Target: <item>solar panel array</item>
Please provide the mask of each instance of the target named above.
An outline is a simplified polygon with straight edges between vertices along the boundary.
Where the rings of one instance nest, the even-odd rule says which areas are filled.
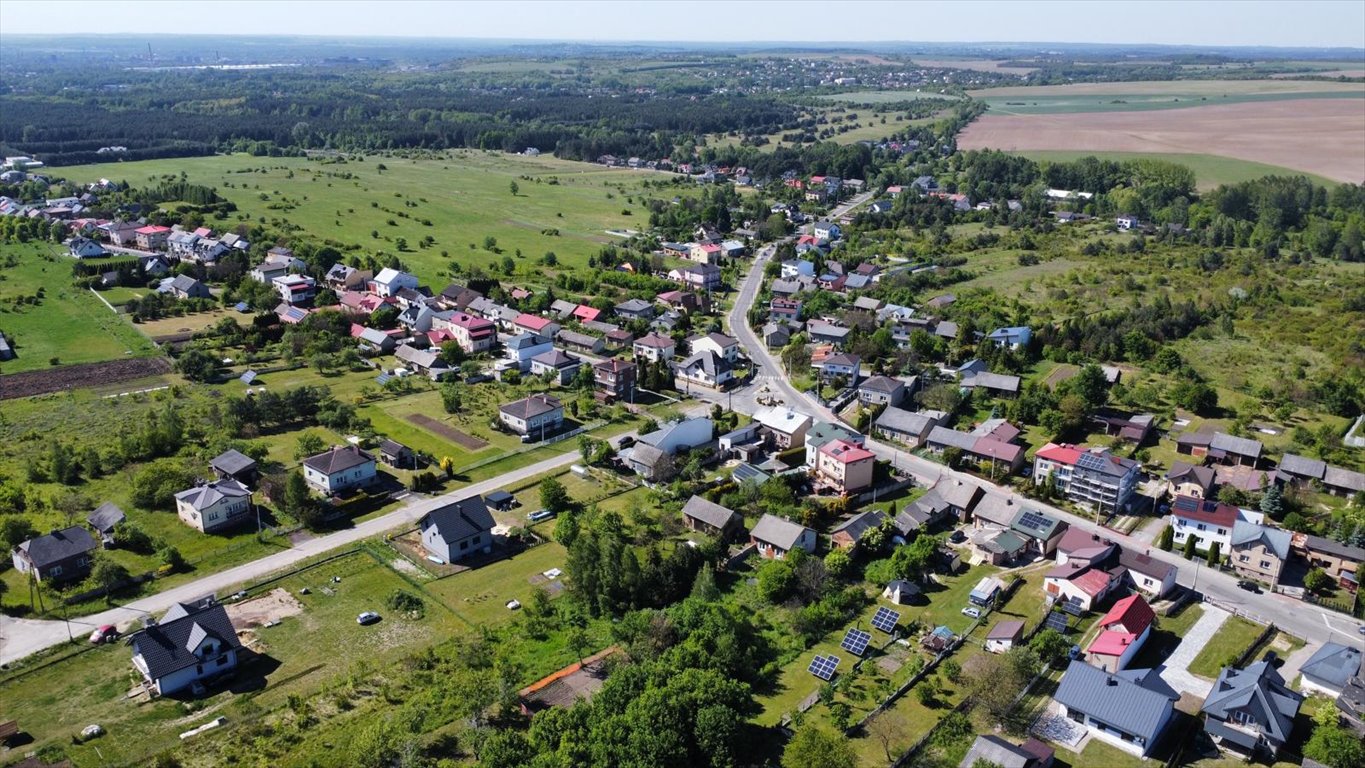
[[[1033,530],[1044,530],[1052,523],[1051,518],[1038,512],[1029,510],[1023,513],[1019,521],[1021,526]]]
[[[733,478],[740,483],[751,479],[761,483],[768,477],[766,474],[749,464],[745,463],[741,463],[735,469],[733,473]]]
[[[831,680],[835,671],[841,660],[838,656],[831,655],[827,656],[816,655],[807,669],[810,673],[823,680],[827,681]]]
[[[1052,629],[1062,633],[1067,633],[1069,626],[1069,621],[1064,613],[1057,612],[1050,612],[1045,623],[1046,628]]]
[[[1104,470],[1107,466],[1104,458],[1088,452],[1080,454],[1077,459],[1077,466],[1083,469],[1095,471]]]
[[[900,618],[900,613],[885,607],[879,607],[876,612],[871,621],[872,626],[876,629],[889,634],[895,631],[896,626]]]
[[[1059,605],[1064,612],[1077,616],[1083,616],[1086,610],[1078,604],[1071,602],[1067,600],[1059,601]]]
[[[841,648],[861,657],[866,650],[871,639],[871,634],[866,631],[858,629],[849,629],[841,642]]]

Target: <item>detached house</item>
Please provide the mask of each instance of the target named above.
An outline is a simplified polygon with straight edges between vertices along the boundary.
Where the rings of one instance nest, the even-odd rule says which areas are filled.
[[[1118,601],[1098,623],[1102,630],[1086,650],[1088,662],[1108,672],[1115,673],[1126,668],[1149,637],[1155,620],[1155,614],[1141,595],[1135,594]]]
[[[1360,673],[1362,665],[1362,651],[1358,648],[1352,647],[1335,642],[1327,642],[1300,667],[1302,690],[1319,692],[1334,698],[1341,696],[1350,686],[1352,678]]]
[[[656,332],[652,332],[634,341],[633,350],[635,356],[653,362],[672,360],[675,355],[676,345],[671,337]]]
[[[594,383],[599,395],[610,400],[632,400],[637,378],[637,367],[633,362],[616,359],[608,359],[593,365]]]
[[[1084,449],[1073,445],[1049,443],[1035,454],[1033,482],[1041,486],[1050,476],[1057,488],[1073,502],[1086,505],[1107,513],[1114,513],[1126,508],[1136,490],[1140,475],[1140,464],[1134,460],[1116,456],[1103,448]]]
[[[769,441],[779,451],[802,447],[805,443],[807,434],[811,425],[810,417],[786,407],[773,406],[764,408],[754,413],[754,422],[758,424],[765,441]]]
[[[688,384],[693,384],[707,388],[722,389],[728,386],[733,380],[733,372],[731,363],[723,357],[708,349],[696,353],[676,365],[674,369],[675,376]]]
[[[739,354],[739,344],[737,340],[723,334],[713,332],[705,335],[692,336],[687,339],[691,353],[695,355],[704,351],[710,351],[723,358],[731,364],[735,363]]]
[[[817,462],[813,478],[817,487],[824,487],[845,496],[863,491],[872,485],[875,459],[875,454],[859,445],[842,440],[833,440],[821,446],[817,453]]]
[[[132,664],[150,688],[163,697],[190,687],[196,683],[230,673],[237,667],[242,647],[226,609],[210,599],[204,602],[173,605],[159,620],[132,635],[128,642],[132,650]]]
[[[862,402],[869,405],[886,405],[890,407],[898,406],[909,394],[905,382],[886,376],[879,375],[870,377],[858,384],[858,399]]]
[[[439,330],[448,330],[462,350],[467,353],[476,353],[486,351],[491,348],[496,338],[496,327],[492,322],[483,318],[462,312],[456,312],[448,317],[433,319],[432,328]]]
[[[1283,566],[1288,561],[1291,545],[1291,532],[1239,519],[1234,522],[1230,539],[1231,549],[1229,553],[1230,561],[1239,577],[1259,581],[1270,585],[1273,589],[1278,583]]]
[[[1260,524],[1264,518],[1262,514],[1219,502],[1182,496],[1175,499],[1171,505],[1171,520],[1174,531],[1174,541],[1177,547],[1182,546],[1189,535],[1197,538],[1197,549],[1206,551],[1216,542],[1223,553],[1229,551],[1233,526],[1239,521]]]
[[[513,432],[526,437],[541,439],[561,428],[564,420],[564,409],[559,400],[548,395],[538,394],[499,406],[499,421]]]
[[[335,447],[323,453],[306,458],[303,462],[306,480],[310,486],[323,493],[329,495],[372,484],[376,479],[376,462],[373,456],[355,446],[348,445]]]
[[[12,562],[20,574],[30,574],[40,582],[55,583],[77,581],[89,575],[91,569],[93,553],[98,548],[98,544],[88,530],[80,526],[73,526],[22,542],[12,553]]]
[[[488,554],[492,550],[494,520],[482,496],[476,495],[437,508],[424,515],[419,522],[423,548],[429,554],[449,564],[477,554]]]
[[[814,530],[782,518],[765,513],[750,533],[750,540],[761,557],[772,559],[782,559],[793,550],[799,548],[811,554],[816,550],[817,536]]]
[[[1173,702],[1179,699],[1179,694],[1169,688],[1153,670],[1130,670],[1112,673],[1078,660],[1072,660],[1064,674],[1054,696],[1064,716],[1084,726],[1092,736],[1137,756],[1146,756],[1155,749],[1173,715]]]
[[[1274,759],[1289,740],[1303,696],[1289,688],[1277,670],[1268,661],[1258,661],[1241,670],[1229,666],[1223,669],[1201,708],[1207,734],[1219,748],[1249,759],[1261,756]]]
[[[700,496],[693,495],[684,506],[682,510],[684,524],[688,529],[711,535],[724,542],[734,538],[743,528],[743,518],[737,513],[725,507],[707,500]]]
[[[221,479],[176,493],[175,498],[178,516],[188,525],[204,533],[212,533],[234,527],[248,519],[251,511],[251,491],[234,479]]]
[[[420,285],[416,276],[391,268],[385,268],[372,278],[369,285],[370,291],[378,296],[385,297],[395,296],[404,289],[417,289]]]

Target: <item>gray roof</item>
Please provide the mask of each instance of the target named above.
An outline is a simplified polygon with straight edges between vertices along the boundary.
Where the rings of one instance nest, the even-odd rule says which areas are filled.
[[[822,320],[811,320],[807,325],[807,331],[813,336],[817,335],[826,337],[842,339],[850,333],[851,329],[841,326],[837,326]]]
[[[1326,463],[1320,460],[1285,452],[1278,466],[1280,471],[1298,476],[1322,479],[1326,468]]]
[[[975,518],[1004,527],[1010,526],[1019,511],[1020,507],[1014,504],[1011,499],[1003,495],[986,492],[973,511]]]
[[[1204,489],[1210,489],[1216,481],[1216,474],[1213,468],[1195,465],[1180,461],[1176,461],[1172,463],[1170,471],[1166,474],[1166,478],[1177,483],[1187,482],[1195,484]]]
[[[348,445],[334,447],[328,451],[306,458],[303,462],[304,466],[329,476],[366,463],[375,461],[373,456],[355,446]]]
[[[600,338],[590,335],[567,330],[561,330],[555,337],[564,344],[587,348],[593,348],[600,342]]]
[[[1220,432],[1215,432],[1209,444],[1211,449],[1218,450],[1237,455],[1259,458],[1263,450],[1263,444],[1253,439],[1237,437]]]
[[[1334,642],[1327,642],[1299,669],[1303,675],[1315,682],[1337,689],[1344,688],[1351,677],[1361,670],[1361,650]]]
[[[179,275],[174,278],[170,284],[173,289],[182,292],[189,292],[195,290],[197,286],[201,285],[199,280],[187,275]]]
[[[1331,487],[1347,489],[1353,491],[1365,491],[1365,473],[1353,471],[1332,465],[1328,465],[1325,470],[1323,478],[1324,484]]]
[[[1250,713],[1266,739],[1277,746],[1282,746],[1287,740],[1293,728],[1293,722],[1303,699],[1301,695],[1289,689],[1276,669],[1267,662],[1261,660],[1241,670],[1230,667],[1224,667],[1200,710],[1214,720],[1228,721],[1231,712],[1241,710]]]
[[[1254,546],[1258,543],[1262,544],[1278,558],[1283,561],[1288,558],[1291,540],[1290,532],[1279,529],[1244,521],[1240,519],[1235,522],[1232,530],[1230,543],[1233,548],[1244,546]]]
[[[832,529],[830,533],[846,532],[854,541],[858,541],[866,531],[880,526],[885,519],[884,513],[876,509],[866,511],[856,515]]]
[[[256,461],[235,449],[230,449],[210,460],[210,468],[228,475],[235,475],[241,472],[256,468]]]
[[[202,510],[212,506],[227,498],[239,498],[249,496],[251,492],[244,486],[235,480],[231,479],[225,479],[198,486],[176,493],[175,498],[188,504],[196,510]]]
[[[647,311],[652,311],[652,304],[641,299],[630,299],[616,305],[615,310],[619,312],[634,313],[639,313]]]
[[[875,422],[876,427],[903,434],[922,435],[937,424],[933,417],[921,412],[913,412],[893,407],[887,407],[878,417]]]
[[[73,526],[68,528],[52,532],[21,543],[18,548],[27,553],[28,559],[38,568],[44,568],[72,557],[96,549],[97,544],[88,530],[80,526]]]
[[[102,533],[108,533],[114,529],[116,525],[126,520],[126,514],[117,506],[110,502],[104,502],[87,516],[87,523],[96,530]]]
[[[1012,375],[998,374],[987,371],[982,371],[970,376],[964,376],[961,381],[961,385],[970,388],[981,387],[1001,391],[1018,392],[1020,383],[1020,377]]]
[[[1338,557],[1358,562],[1365,562],[1365,549],[1344,544],[1331,539],[1310,535],[1306,535],[1305,542],[1308,549],[1323,552]]]
[[[365,327],[359,335],[358,339],[377,346],[383,346],[392,342],[392,338],[382,331],[376,329]]]
[[[502,405],[499,410],[508,415],[525,420],[562,409],[562,404],[554,397],[541,394],[536,394],[523,399]]]
[[[866,390],[890,394],[905,387],[905,382],[897,379],[882,375],[876,375],[865,380],[858,385],[858,390]]]
[[[1048,540],[1068,527],[1067,523],[1051,516],[1031,509],[1021,508],[1016,516],[1011,522],[1010,527],[1017,532],[1037,539]]]
[[[960,763],[958,768],[971,768],[981,761],[985,761],[1003,768],[1027,768],[1034,757],[1020,748],[994,735],[981,735],[976,738],[969,751]]]
[[[481,533],[489,532],[496,524],[481,495],[475,495],[440,507],[426,514],[420,522],[420,526],[424,531],[434,526],[438,535],[447,543],[454,542]]]
[[[718,374],[733,370],[730,362],[713,351],[708,349],[692,355],[678,365],[679,370],[686,371],[699,367],[709,376],[714,377]]]
[[[1160,729],[1168,717],[1174,697],[1147,687],[1130,675],[1114,675],[1078,660],[1072,660],[1063,677],[1053,698],[1073,710],[1084,713],[1094,719],[1128,733],[1142,736],[1150,746],[1159,735]]]
[[[927,440],[930,444],[958,448],[964,451],[972,451],[979,437],[966,433],[939,426],[935,426],[929,433]]]
[[[532,358],[532,363],[553,367],[557,369],[573,366],[579,363],[578,359],[558,349],[554,349],[538,354]],[[594,337],[586,337],[594,340]]]
[[[783,550],[791,550],[806,531],[810,529],[791,521],[765,513],[751,531],[752,538],[771,544]]]
[[[861,435],[850,428],[841,424],[817,421],[811,426],[806,435],[805,440],[806,445],[818,449],[826,443],[836,439],[850,439],[861,442]]]
[[[693,518],[718,529],[723,529],[739,518],[739,514],[725,507],[707,500],[701,496],[693,495],[683,507],[682,512],[684,516]]]
[[[141,655],[146,665],[148,673],[153,680],[163,678],[181,669],[196,665],[202,661],[193,653],[204,639],[211,638],[217,640],[225,649],[241,647],[234,628],[223,606],[214,604],[191,612],[182,606],[175,606],[164,616],[162,622],[137,632],[129,639],[135,655]]]

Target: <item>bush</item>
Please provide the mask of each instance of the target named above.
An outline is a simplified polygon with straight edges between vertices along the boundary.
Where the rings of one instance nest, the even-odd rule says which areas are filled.
[[[425,616],[425,603],[422,598],[410,592],[401,589],[397,589],[385,599],[389,609],[399,612],[412,619],[419,619]]]

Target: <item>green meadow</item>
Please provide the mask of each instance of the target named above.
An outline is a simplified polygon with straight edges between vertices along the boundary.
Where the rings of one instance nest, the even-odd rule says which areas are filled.
[[[1150,159],[1161,160],[1186,166],[1194,172],[1200,190],[1212,189],[1222,184],[1232,184],[1260,178],[1270,175],[1291,176],[1305,176],[1316,184],[1333,187],[1338,183],[1323,177],[1284,167],[1227,157],[1203,154],[1119,152],[1098,152],[1059,150],[1031,150],[1011,152],[1039,162],[1069,162],[1085,157],[1093,156],[1101,159],[1121,162],[1140,159]]]

